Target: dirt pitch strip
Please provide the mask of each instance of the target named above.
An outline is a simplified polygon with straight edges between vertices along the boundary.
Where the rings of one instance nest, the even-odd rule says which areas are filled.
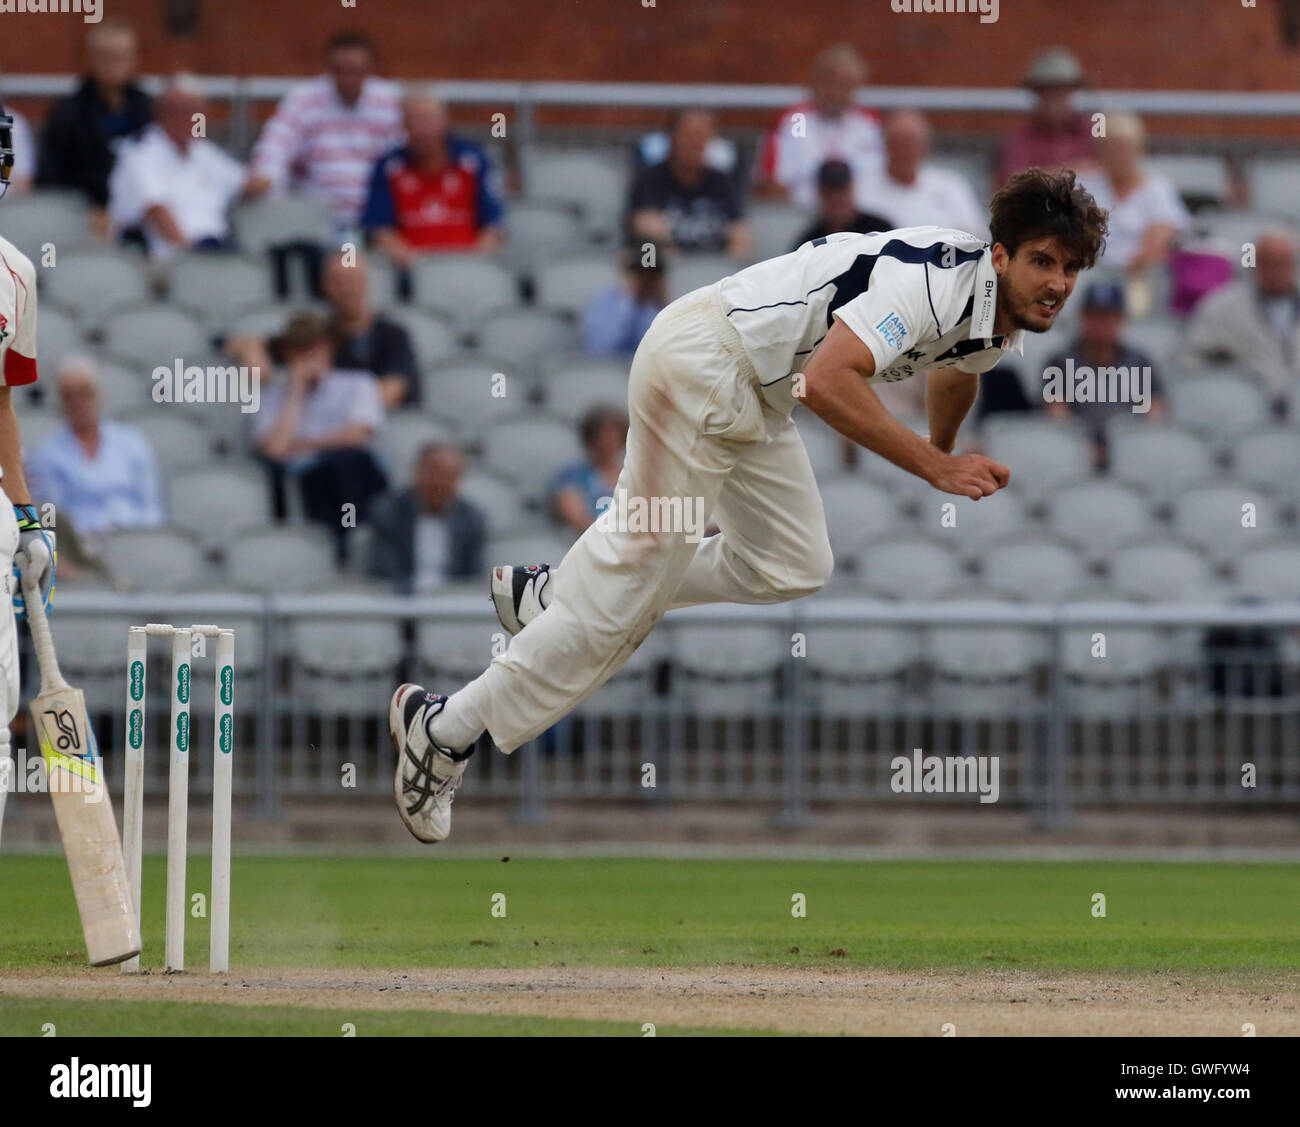
[[[269,969],[236,971],[224,980],[195,974],[122,976],[95,971],[11,971],[0,982],[0,996],[78,1000],[215,1003],[331,1009],[436,1011],[626,1022],[635,1034],[643,1024],[765,1030],[805,1034],[936,1036],[951,1022],[957,1035],[1183,1035],[1241,1036],[1244,1023],[1254,1024],[1258,1035],[1300,1035],[1300,974],[1255,989],[1239,980],[1223,986],[1206,976],[1144,975],[1106,977],[998,971],[971,973],[889,972],[756,966],[696,968],[553,967],[510,970],[458,969]]]

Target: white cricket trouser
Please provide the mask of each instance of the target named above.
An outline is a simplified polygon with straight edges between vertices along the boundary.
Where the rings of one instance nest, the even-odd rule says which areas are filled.
[[[509,752],[545,731],[613,675],[628,659],[668,609],[715,602],[774,603],[814,593],[826,583],[833,566],[822,503],[803,443],[792,421],[765,403],[736,331],[726,319],[715,285],[678,298],[656,317],[633,357],[629,381],[629,428],[626,457],[611,506],[585,531],[562,560],[547,607],[479,677],[454,696],[447,709],[486,728],[501,751]],[[698,498],[721,532],[701,541],[688,538],[688,530],[620,531],[620,527],[638,527],[630,517],[619,520],[620,499],[633,499]]]

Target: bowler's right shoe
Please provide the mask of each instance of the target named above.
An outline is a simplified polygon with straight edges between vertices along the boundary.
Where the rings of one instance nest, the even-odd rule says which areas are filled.
[[[504,628],[512,635],[516,635],[549,605],[554,574],[550,564],[498,565],[492,569],[491,594],[498,618]]]
[[[400,686],[391,697],[389,719],[390,735],[398,756],[394,786],[394,794],[400,818],[414,837],[427,844],[444,840],[450,834],[452,801],[474,748],[458,751],[436,744],[429,734],[428,723],[444,708],[447,697],[427,692],[420,686],[408,683]]]

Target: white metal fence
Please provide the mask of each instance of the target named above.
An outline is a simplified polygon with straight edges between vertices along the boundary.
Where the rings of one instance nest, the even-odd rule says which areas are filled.
[[[896,756],[997,756],[1000,803],[1028,810],[1041,825],[1060,825],[1078,804],[1300,805],[1300,605],[1210,606],[911,604],[820,598],[777,607],[699,608],[669,615],[623,671],[550,732],[508,758],[484,746],[469,771],[468,792],[514,801],[522,818],[541,818],[549,799],[667,803],[699,800],[779,803],[789,822],[805,822],[818,801],[972,802],[971,794],[898,795],[891,784]],[[451,691],[476,674],[506,641],[484,595],[413,599],[334,595],[261,598],[239,596],[127,597],[100,592],[60,592],[52,626],[68,676],[84,688],[115,787],[120,787],[127,626],[152,621],[211,621],[236,631],[235,796],[244,808],[274,817],[285,800],[390,795],[393,758],[386,730],[386,701],[400,678]],[[211,702],[197,693],[193,705],[193,786],[201,793],[209,785]],[[166,731],[168,667],[162,657],[150,673],[149,733]],[[146,793],[164,794],[168,756],[154,745],[146,749]]]

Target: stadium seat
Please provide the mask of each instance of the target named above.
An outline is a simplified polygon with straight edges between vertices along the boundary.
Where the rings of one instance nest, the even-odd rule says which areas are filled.
[[[1275,539],[1286,532],[1277,503],[1269,492],[1259,485],[1216,479],[1183,491],[1172,501],[1172,525],[1175,533],[1203,550],[1217,563],[1228,562],[1253,547]],[[1253,526],[1243,526],[1244,508],[1248,503],[1254,506]]]
[[[1231,452],[1231,459],[1234,473],[1239,479],[1277,490],[1279,496],[1300,500],[1300,434],[1293,425],[1271,424],[1238,435]]]
[[[1248,549],[1233,564],[1234,586],[1237,595],[1276,600],[1300,600],[1300,540],[1280,540],[1276,542]]]
[[[845,470],[845,451],[846,439],[819,418],[808,412],[800,412],[796,423],[799,435],[806,451],[815,476],[820,479],[838,474]]]
[[[147,301],[150,296],[150,287],[143,261],[138,255],[124,250],[85,249],[59,255],[57,268],[42,272],[42,297],[59,305],[83,326],[98,327],[112,312]]]
[[[122,415],[120,421],[141,432],[153,451],[164,476],[169,476],[182,467],[207,460],[214,450],[211,438],[201,425],[182,408],[166,404],[152,404],[142,409]]]
[[[511,202],[506,210],[507,252],[518,268],[531,268],[541,254],[568,253],[580,248],[586,243],[586,234],[577,206],[536,200],[521,199]]]
[[[1215,578],[1206,555],[1193,546],[1172,538],[1149,537],[1126,544],[1116,549],[1109,562],[1109,580],[1112,585],[1137,597],[1157,602],[1217,599],[1222,593],[1221,586]]]
[[[484,470],[469,470],[462,476],[459,487],[459,495],[482,511],[489,535],[505,535],[526,532],[534,528],[551,527],[542,515],[527,508],[519,491],[508,480]],[[488,562],[506,563],[513,561],[500,560]]]
[[[25,453],[35,450],[62,429],[66,424],[62,416],[54,410],[44,407],[24,406],[20,416],[20,430],[22,442],[22,448]]]
[[[246,253],[262,253],[272,247],[297,242],[327,245],[336,241],[334,221],[327,202],[303,195],[288,195],[243,202],[231,213],[232,226],[237,242]]]
[[[271,338],[282,332],[291,317],[300,312],[310,311],[326,317],[328,310],[320,303],[295,303],[264,302],[255,307],[233,313],[223,327],[225,337],[248,336]]]
[[[724,254],[677,254],[667,262],[667,281],[670,300],[684,295],[702,287],[711,285],[741,269],[743,265],[733,258]]]
[[[1091,464],[1091,446],[1083,431],[1067,423],[1039,418],[1002,418],[995,416],[985,424],[984,433],[987,456],[1010,467],[1018,488],[1027,500],[1042,496],[1058,485],[1089,471]]]
[[[538,370],[541,356],[577,349],[579,343],[577,330],[571,321],[560,314],[539,309],[511,306],[499,309],[483,317],[472,329],[477,348],[490,355],[504,357],[529,374]]]
[[[1121,482],[1089,477],[1065,484],[1046,500],[1046,525],[1058,536],[1072,543],[1090,564],[1106,558],[1121,543],[1149,534],[1158,523],[1148,501],[1141,492]]]
[[[566,363],[556,364],[540,383],[543,401],[549,414],[576,423],[588,409],[597,406],[614,406],[626,412],[628,392],[628,364],[626,360],[577,357]]]
[[[123,653],[130,619],[128,615],[81,614],[60,609],[49,617],[50,630],[55,644],[62,673],[69,681],[84,693],[87,707],[91,713],[120,707]],[[60,577],[59,588],[64,585]]]
[[[1159,674],[1170,659],[1168,635],[1150,627],[1120,625],[1107,621],[1104,612],[1099,612],[1096,624],[1069,627],[1065,634],[1063,669],[1066,679],[1064,699],[1069,715],[1081,719],[1119,719],[1151,714]],[[1096,634],[1104,635],[1104,651],[1100,650]]]
[[[306,526],[288,526],[245,531],[236,535],[224,546],[225,574],[231,585],[237,589],[263,594],[318,591],[336,578],[333,547],[328,535],[321,528]]]
[[[167,484],[168,503],[167,510],[174,524],[185,529],[207,546],[214,547],[247,528],[262,527],[271,522],[270,489],[267,475],[259,466],[216,463],[182,469],[171,476]]]
[[[1134,323],[1124,333],[1126,341],[1139,350],[1147,354],[1154,363],[1157,379],[1162,379],[1165,390],[1169,390],[1171,382],[1171,369],[1187,335],[1186,327],[1182,322],[1170,319],[1152,319]]]
[[[182,257],[171,265],[168,291],[170,300],[214,330],[223,330],[239,311],[271,303],[274,299],[269,265],[262,261],[236,255],[193,254]]]
[[[1031,533],[1012,538],[989,547],[981,562],[981,580],[986,587],[1013,597],[1018,601],[1032,603],[1057,601],[1068,591],[1087,580],[1087,572],[1075,548],[1049,534],[1037,535]]]
[[[1044,657],[1045,641],[1042,631],[1030,627],[981,625],[944,627],[930,631],[925,648],[926,659],[935,671],[930,708],[938,719],[948,716],[996,719],[1022,714],[1033,695],[1032,675]]]
[[[434,312],[460,325],[465,325],[480,318],[483,310],[514,304],[519,297],[517,280],[510,271],[489,257],[475,254],[427,254],[417,258],[411,268],[413,300],[418,307]]]
[[[992,546],[1011,536],[1024,534],[1030,524],[1024,504],[1016,490],[1018,484],[1013,478],[1012,486],[978,501],[965,497],[945,494],[937,497],[938,504],[923,511],[924,523],[920,531],[931,533],[952,546],[963,562],[972,562],[980,558]],[[951,503],[955,508],[955,524],[949,526],[944,520],[944,503]]]
[[[526,564],[539,563],[560,564],[571,545],[570,541],[558,531],[558,526],[551,525],[555,531],[539,527],[535,532],[508,532],[490,537],[486,548],[488,567],[500,564]]]
[[[559,258],[545,262],[534,272],[537,301],[541,306],[568,312],[579,317],[595,296],[618,283],[618,271],[610,256],[602,254]]]
[[[1226,165],[1222,157],[1216,154],[1185,153],[1171,154],[1148,154],[1145,160],[1146,170],[1167,177],[1182,196],[1194,203],[1222,201],[1228,190],[1228,177]]]
[[[1257,210],[1283,216],[1293,220],[1300,218],[1300,195],[1296,190],[1296,166],[1294,157],[1287,156],[1272,159],[1256,157],[1250,164],[1247,175],[1250,187],[1252,206]]]
[[[885,537],[866,545],[859,556],[858,575],[865,581],[897,598],[922,600],[936,597],[940,592],[953,587],[962,576],[962,570],[955,551],[941,542],[937,537],[906,533],[890,537]]]
[[[38,283],[51,275],[65,263],[64,255],[90,240],[89,211],[85,198],[80,192],[62,189],[40,188],[25,195],[10,193],[4,201],[4,229],[6,237],[36,265]],[[54,269],[44,268],[42,249],[47,244],[52,244],[57,254]]]
[[[772,706],[777,671],[790,659],[789,629],[766,624],[734,622],[722,627],[677,618],[667,634],[667,651],[679,676],[673,677],[674,694],[685,711],[705,716],[761,716],[764,709]]]
[[[106,322],[104,330],[104,350],[129,366],[140,365],[150,372],[157,366],[172,368],[178,358],[188,365],[211,351],[209,334],[197,319],[173,306],[162,304],[149,304],[117,312]]]
[[[398,292],[398,272],[390,260],[381,253],[372,253],[365,258],[368,288],[368,297],[372,308],[381,309],[387,314],[391,314],[393,304],[405,300]]]
[[[99,554],[118,588],[123,590],[139,592],[179,592],[196,590],[206,576],[203,556],[197,541],[190,533],[176,528],[138,528],[112,531],[104,535],[100,543]]]
[[[504,643],[504,631],[490,610],[485,608],[481,619],[473,621],[447,617],[420,619],[416,626],[415,650],[417,657],[417,676],[424,679],[422,683],[433,685],[458,686],[482,673]]]
[[[419,450],[430,442],[454,442],[458,437],[430,416],[419,411],[407,409],[389,414],[377,437],[374,447],[377,454],[387,467],[390,479],[390,488],[402,488],[409,484]]]
[[[552,203],[561,202],[577,207],[582,215],[583,224],[589,235],[604,239],[615,233],[625,201],[627,176],[624,165],[620,161],[596,153],[577,151],[544,150],[534,147],[524,158],[525,193],[528,200]]]
[[[529,498],[540,497],[555,474],[565,465],[582,457],[577,437],[571,424],[543,416],[531,415],[495,423],[486,433],[483,443],[484,465],[511,478]]]
[[[856,475],[842,475],[826,480],[820,487],[828,533],[837,568],[853,566],[859,554],[878,539],[906,531],[909,523],[901,514],[892,495],[877,483]]]
[[[291,661],[293,695],[307,702],[313,711],[333,715],[368,714],[374,712],[374,702],[390,695],[398,679],[398,668],[403,649],[399,622],[389,619],[348,615],[326,618],[293,620],[288,631],[289,644],[282,653]]]
[[[1169,388],[1174,422],[1200,434],[1210,440],[1222,443],[1241,431],[1264,424],[1269,416],[1269,406],[1263,389],[1255,382],[1239,377],[1216,375],[1196,375],[1174,380]]]
[[[37,318],[37,351],[40,371],[47,376],[52,376],[63,358],[72,353],[86,352],[82,329],[79,323],[54,304],[40,304]]]
[[[753,235],[755,260],[760,260],[782,255],[790,251],[794,240],[810,223],[810,217],[800,208],[785,203],[755,203],[749,208],[746,217]]]
[[[1214,465],[1207,445],[1192,431],[1172,425],[1124,421],[1107,429],[1111,478],[1139,487],[1157,500],[1167,500],[1186,487],[1203,479]]]
[[[384,315],[403,326],[410,335],[417,362],[423,366],[455,355],[460,349],[459,332],[445,321],[430,314],[408,306],[392,306],[384,310]]]
[[[425,367],[421,375],[423,409],[438,417],[463,442],[476,442],[491,424],[518,412],[528,399],[530,388],[527,381],[515,373],[509,362],[496,362],[493,358],[470,355]],[[494,394],[498,386],[504,394]]]
[[[808,688],[819,714],[834,716],[865,716],[896,706],[902,690],[904,677],[919,657],[920,641],[916,631],[894,626],[868,626],[815,622],[808,625],[806,632],[806,660],[811,682]]]
[[[155,385],[150,373],[140,368],[131,368],[109,363],[97,365],[100,409],[106,417],[115,418],[125,413],[147,410],[152,402],[152,390]],[[41,310],[41,318],[45,317],[45,311]]]

